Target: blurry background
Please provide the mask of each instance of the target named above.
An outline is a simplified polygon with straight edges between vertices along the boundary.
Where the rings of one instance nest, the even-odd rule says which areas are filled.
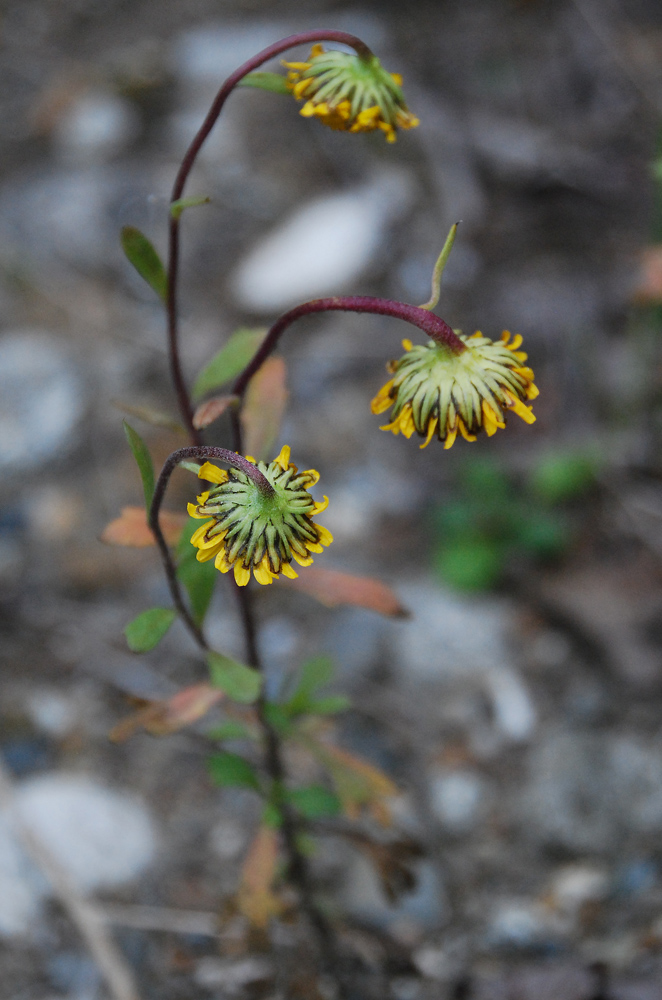
[[[148,931],[117,915],[117,937],[148,997],[280,997],[266,940],[256,941],[228,904],[258,809],[251,795],[212,790],[204,769],[205,745],[194,733],[109,744],[106,734],[128,710],[126,696],[161,698],[204,675],[194,649],[178,625],[153,655],[132,656],[121,630],[140,609],[169,602],[155,552],[103,547],[97,536],[123,505],[141,503],[140,483],[123,435],[117,401],[176,413],[168,379],[162,310],[120,255],[118,228],[137,224],[164,250],[168,195],[177,165],[224,76],[255,51],[296,30],[330,26],[358,33],[405,82],[406,99],[422,124],[389,147],[380,136],[339,135],[301,118],[288,98],[247,89],[233,95],[186,190],[211,196],[212,205],[188,211],[183,222],[182,325],[185,365],[191,380],[238,325],[262,326],[299,300],[325,293],[363,293],[425,302],[433,264],[452,221],[462,220],[437,311],[455,327],[497,337],[504,328],[521,333],[541,392],[533,428],[515,419],[493,439],[441,449],[381,433],[368,405],[407,332],[397,321],[350,315],[317,316],[294,327],[284,341],[291,397],[282,436],[300,467],[318,468],[331,504],[324,520],[337,538],[323,565],[379,576],[394,586],[414,617],[395,624],[367,611],[323,608],[278,586],[260,589],[261,644],[273,684],[314,650],[327,650],[356,706],[340,727],[339,740],[385,769],[403,787],[395,828],[423,845],[416,890],[390,905],[369,863],[340,840],[329,840],[315,861],[320,884],[365,968],[385,970],[379,997],[655,1000],[662,997],[662,606],[661,377],[657,340],[662,326],[662,10],[657,0],[447,0],[405,3],[107,0],[35,0],[3,4],[0,18],[0,567],[1,605],[0,748],[23,803],[83,886],[109,902],[157,907]],[[92,1000],[105,994],[98,972],[0,818],[0,975],[7,997]],[[220,585],[209,624],[213,643],[242,657],[231,592]],[[221,954],[213,933],[175,933],[159,911],[223,912]],[[159,461],[182,439],[132,419]],[[277,945],[295,950],[296,934],[281,926]],[[210,428],[209,442],[228,443],[223,421]],[[183,477],[168,506],[191,495]]]

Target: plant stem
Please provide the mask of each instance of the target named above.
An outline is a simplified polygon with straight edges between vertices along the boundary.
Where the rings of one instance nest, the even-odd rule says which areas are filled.
[[[462,353],[467,348],[445,321],[426,309],[395,301],[367,296],[349,296],[324,298],[310,301],[297,306],[285,313],[273,324],[255,355],[234,383],[232,392],[241,398],[251,378],[275,348],[282,334],[296,320],[310,314],[328,311],[348,311],[389,316],[400,319],[419,328],[433,339],[447,347],[456,354]]]
[[[272,58],[295,46],[322,41],[338,42],[352,46],[361,58],[372,58],[372,52],[359,38],[346,32],[330,30],[318,30],[291,35],[267,47],[247,61],[230,75],[221,87],[204,120],[186,152],[175,180],[171,195],[171,205],[182,197],[186,182],[202,146],[212,130],[229,95],[242,78]],[[193,425],[193,410],[182,369],[179,348],[177,297],[177,287],[179,270],[180,226],[180,213],[171,213],[169,221],[169,235],[166,302],[170,369],[181,415],[193,444],[201,444],[200,431]]]

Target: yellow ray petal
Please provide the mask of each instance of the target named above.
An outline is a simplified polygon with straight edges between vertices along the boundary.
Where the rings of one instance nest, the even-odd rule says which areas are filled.
[[[458,426],[461,433],[465,440],[472,442],[476,440],[476,436],[469,433],[462,419],[463,418],[458,417]]]
[[[284,445],[281,450],[275,461],[279,464],[283,471],[287,471],[288,468],[291,450],[290,446]]]
[[[228,562],[224,546],[222,547],[216,557],[215,564],[216,569],[225,574],[231,569],[231,564]]]
[[[187,510],[189,515],[194,518],[199,519],[207,518],[209,516],[206,514],[202,514],[198,512],[197,505],[190,502],[187,505]]]
[[[326,546],[330,545],[333,541],[333,536],[331,532],[326,528],[320,525],[316,525],[318,533],[318,540],[320,544]]]
[[[246,568],[241,560],[237,560],[234,565],[234,577],[238,586],[246,586],[250,579],[250,570]]]
[[[283,563],[281,567],[281,573],[285,576],[291,579],[295,579],[298,578],[298,574],[293,568],[290,563]]]
[[[227,471],[218,467],[207,461],[202,465],[198,471],[198,477],[217,484],[221,484],[228,481],[229,475]]]
[[[322,512],[328,507],[329,501],[328,497],[324,496],[323,500],[315,502],[311,516],[315,516],[321,512]]]
[[[433,417],[429,420],[426,440],[419,447],[422,449],[428,446],[430,442],[436,428],[438,421],[438,417]]]
[[[446,450],[450,449],[453,445],[455,441],[457,434],[457,427],[448,430],[448,432],[444,442],[444,449]]]
[[[407,338],[402,339],[402,346],[404,350],[408,352],[412,350],[413,346],[413,342]]]
[[[537,420],[530,407],[528,407],[518,399],[510,397],[509,406],[521,419],[530,424],[531,424]]]
[[[293,557],[298,564],[302,566],[308,566],[312,564],[313,560],[312,555],[306,558],[299,556],[296,552],[293,553]]]
[[[263,585],[270,585],[277,576],[271,573],[270,569],[268,567],[268,562],[265,567],[263,559],[258,566],[253,566],[253,572],[256,580]],[[235,571],[235,577],[236,575],[236,569]]]

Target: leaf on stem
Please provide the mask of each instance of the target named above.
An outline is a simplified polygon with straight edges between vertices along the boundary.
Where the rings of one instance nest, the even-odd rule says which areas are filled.
[[[327,568],[310,567],[306,569],[296,580],[288,581],[286,585],[302,591],[329,607],[345,604],[362,607],[389,617],[407,618],[411,614],[401,603],[394,591],[388,586],[380,581],[372,578],[359,576]]]
[[[298,681],[293,693],[284,706],[286,711],[289,716],[306,713],[309,709],[314,691],[328,684],[332,679],[334,671],[333,662],[329,656],[320,655],[310,659],[302,664]]]
[[[198,552],[190,543],[191,536],[199,526],[199,522],[193,518],[189,518],[188,522],[181,533],[177,548],[177,577],[185,587],[188,595],[194,620],[198,626],[202,625],[212,597],[218,573],[214,566],[213,561],[199,562],[196,557]]]
[[[242,426],[244,443],[244,453],[266,461],[271,457],[274,444],[278,436],[287,401],[288,393],[286,387],[286,367],[283,358],[269,357],[249,381],[240,417]]]
[[[146,512],[143,507],[127,506],[122,509],[120,517],[115,519],[109,523],[100,535],[100,540],[106,544],[119,546],[140,548],[152,546],[156,544],[154,536],[148,525]],[[166,541],[170,545],[176,544],[188,519],[187,515],[179,512],[161,511],[159,515],[159,524]]]
[[[193,416],[193,426],[197,429],[204,429],[221,416],[230,407],[238,402],[239,397],[235,395],[230,394],[228,395],[214,397],[202,403],[196,410]]]
[[[193,207],[209,204],[212,199],[208,196],[197,195],[199,196],[190,196],[179,199],[170,203],[170,213],[174,219],[179,219],[184,210]]]
[[[114,742],[122,742],[142,728],[153,735],[168,735],[202,718],[214,704],[218,703],[223,697],[223,693],[206,682],[185,688],[169,699],[156,701],[124,719],[114,727],[109,735]]]
[[[155,477],[152,459],[148,449],[140,435],[125,421],[123,421],[124,431],[140,472],[145,499],[146,509],[149,510],[153,497],[155,482]]]
[[[238,86],[244,86],[262,89],[270,92],[288,95],[292,94],[283,75],[265,71],[248,73],[239,81]]]
[[[141,613],[126,626],[124,630],[128,645],[133,652],[140,653],[146,652],[154,648],[167,633],[177,616],[177,612],[173,609],[156,607],[149,609]]]
[[[262,674],[257,670],[237,662],[219,653],[211,651],[206,655],[213,686],[221,689],[232,700],[244,704],[250,704],[257,700],[262,686]]]
[[[130,404],[119,400],[112,400],[113,405],[122,412],[126,413],[154,426],[168,429],[185,436],[186,432],[182,425],[171,415],[154,409],[150,407]]]
[[[344,813],[351,819],[357,819],[362,807],[366,807],[375,820],[385,826],[391,823],[390,811],[384,800],[397,795],[398,789],[392,780],[377,767],[339,747],[312,739],[309,745],[313,753],[326,767],[332,779]]]
[[[289,791],[287,797],[298,812],[306,818],[311,819],[338,816],[342,811],[342,805],[337,795],[320,785],[312,785],[307,787]]]
[[[244,758],[240,755],[228,752],[222,752],[211,756],[208,761],[208,767],[209,773],[214,783],[222,787],[242,787],[251,789],[260,792],[260,783],[254,767]]]
[[[165,303],[167,295],[167,276],[159,255],[150,240],[138,229],[132,226],[124,226],[121,231],[121,244],[127,258],[139,274]]]
[[[255,927],[265,928],[271,918],[277,916],[282,910],[282,904],[273,891],[278,859],[278,831],[272,827],[264,825],[260,827],[244,861],[237,899],[238,908]]]
[[[200,373],[193,388],[192,395],[196,401],[207,393],[217,389],[240,374],[248,364],[262,342],[267,332],[266,328],[241,328],[233,333],[223,347]]]

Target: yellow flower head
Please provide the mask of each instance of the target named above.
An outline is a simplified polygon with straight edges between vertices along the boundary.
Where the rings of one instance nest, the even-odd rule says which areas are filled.
[[[469,338],[457,333],[466,348],[459,353],[453,353],[449,348],[430,340],[427,345],[413,346],[409,340],[402,341],[407,354],[388,366],[393,376],[372,401],[372,412],[378,414],[391,408],[391,422],[380,429],[397,434],[401,432],[408,438],[415,432],[426,438],[421,447],[426,447],[435,433],[446,449],[452,446],[459,432],[466,440],[473,441],[477,432],[482,428],[491,436],[505,425],[507,411],[511,410],[528,423],[536,421],[531,409],[523,401],[535,399],[539,392],[533,382],[534,372],[525,365],[528,355],[518,350],[523,338],[517,334],[510,343],[511,334],[505,331],[500,342],[493,342],[478,332]]]
[[[300,113],[305,117],[316,117],[332,129],[353,132],[383,131],[388,142],[395,142],[397,128],[409,129],[418,126],[419,120],[408,111],[401,88],[401,76],[385,72],[376,56],[368,57],[350,54],[336,50],[324,51],[321,45],[313,45],[308,62],[285,62],[288,69],[287,84],[297,100],[305,101]]]
[[[320,478],[316,470],[298,471],[296,466],[289,463],[290,447],[284,446],[276,459],[269,464],[245,456],[266,478],[273,489],[271,496],[261,492],[247,474],[233,468],[224,471],[208,461],[198,470],[199,477],[217,485],[197,497],[197,504],[189,503],[188,512],[193,517],[208,520],[196,530],[190,541],[198,548],[197,559],[202,562],[215,559],[215,567],[225,574],[233,567],[237,585],[244,586],[250,581],[251,570],[260,584],[269,584],[281,574],[291,578],[297,577],[292,560],[304,567],[314,562],[311,553],[319,553],[334,540],[331,533],[325,528],[313,522],[312,518],[328,506],[328,498],[316,503],[308,491]]]

